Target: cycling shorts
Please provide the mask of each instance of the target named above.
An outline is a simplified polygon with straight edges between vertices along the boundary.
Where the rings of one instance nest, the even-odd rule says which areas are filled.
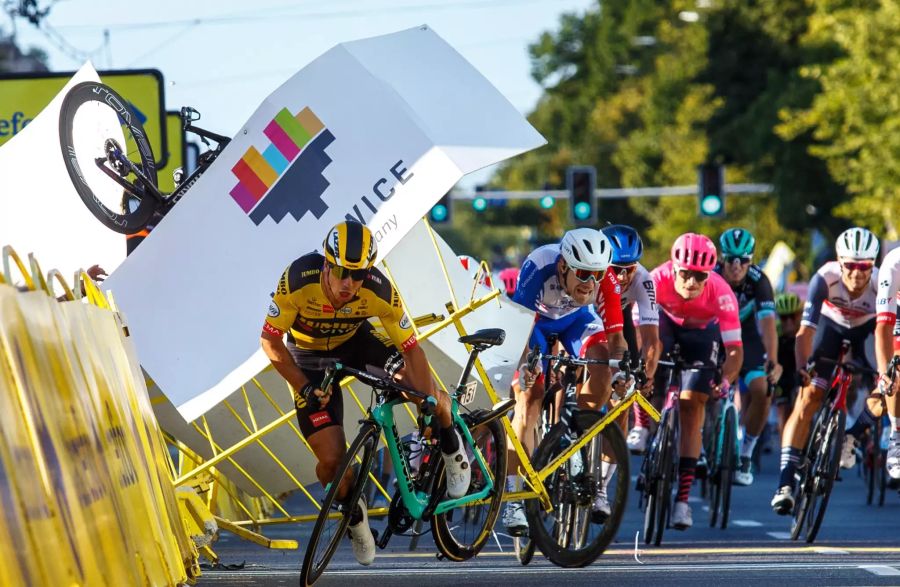
[[[679,345],[682,359],[692,365],[718,368],[720,360],[721,335],[718,323],[713,322],[702,328],[685,328],[674,323],[664,311],[660,311],[660,336],[663,346],[663,359],[670,352],[675,344]],[[706,369],[689,369],[682,371],[672,383],[678,386],[681,391],[689,390],[709,394],[717,377],[717,369]],[[662,366],[657,372],[657,383],[665,384],[669,369]]]
[[[312,358],[331,358],[338,359],[351,368],[376,372],[393,371],[403,367],[403,360],[397,348],[387,339],[378,334],[369,322],[364,322],[346,342],[331,350],[304,350],[288,339],[287,347],[292,357],[309,381],[318,387],[324,379],[324,371],[310,369],[300,365]],[[292,390],[300,431],[307,439],[313,434],[328,427],[343,425],[343,400],[339,381],[348,374],[338,371],[332,382],[330,402],[324,408],[320,408],[315,400],[308,402],[298,394],[297,390]]]
[[[828,389],[835,369],[834,363],[825,363],[817,359],[824,358],[837,360],[843,339],[850,340],[850,356],[855,364],[871,369],[871,364],[867,347],[874,339],[875,318],[859,326],[848,328],[839,325],[825,316],[820,316],[816,330],[811,358],[814,362],[813,369],[815,373],[813,384],[820,389]],[[874,381],[869,387],[874,387]]]
[[[765,377],[766,352],[761,337],[757,334],[750,334],[746,332],[742,335],[743,351],[743,362],[739,379],[739,388],[742,392],[746,391],[752,381],[760,377]]]
[[[547,339],[554,334],[569,355],[578,356],[582,343],[582,339],[586,338],[595,333],[603,331],[603,325],[601,320],[589,306],[584,306],[572,313],[557,319],[551,319],[539,315],[534,325],[528,344],[530,349],[538,346],[543,354],[548,354],[553,350],[548,347]]]

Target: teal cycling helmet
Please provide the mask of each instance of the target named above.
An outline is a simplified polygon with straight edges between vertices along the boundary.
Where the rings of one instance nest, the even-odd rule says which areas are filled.
[[[741,228],[731,228],[722,233],[719,240],[722,256],[749,257],[753,255],[755,248],[755,237],[748,231]]]

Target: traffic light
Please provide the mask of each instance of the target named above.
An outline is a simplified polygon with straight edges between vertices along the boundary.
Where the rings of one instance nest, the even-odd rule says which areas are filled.
[[[448,192],[432,207],[429,213],[429,218],[431,222],[437,224],[446,223],[450,223],[452,219],[452,204],[450,192]]]
[[[724,170],[724,166],[717,164],[703,164],[698,167],[699,209],[700,216],[715,217],[724,216],[725,212]]]
[[[597,220],[596,201],[594,195],[596,184],[596,169],[592,166],[570,166],[567,170],[567,187],[570,198],[570,209],[572,220],[576,226],[596,226]]]

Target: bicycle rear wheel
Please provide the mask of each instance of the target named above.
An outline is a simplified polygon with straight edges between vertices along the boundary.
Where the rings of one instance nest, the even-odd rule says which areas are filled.
[[[824,425],[826,412],[821,410],[816,413],[814,421],[810,428],[809,436],[798,471],[800,475],[795,494],[796,500],[792,514],[791,535],[791,540],[798,540],[805,525],[815,478],[815,464],[820,445],[824,439]]]
[[[817,457],[814,471],[815,481],[807,512],[807,527],[806,542],[810,544],[814,541],[821,526],[833,486],[838,472],[846,422],[846,412],[838,411],[830,414],[824,426],[824,439]]]
[[[555,510],[548,515],[537,500],[527,500],[526,505],[530,536],[542,553],[555,564],[562,567],[581,567],[592,563],[606,548],[616,535],[626,506],[629,480],[629,454],[622,432],[615,423],[610,423],[578,452],[565,462],[544,482]],[[567,427],[562,423],[555,425],[543,440],[535,453],[534,468],[541,469],[552,461],[601,418],[597,412],[578,410],[575,415],[577,434],[572,440],[566,438]],[[602,462],[617,464],[613,473],[607,473],[606,492],[611,514],[601,523],[591,521],[592,505],[605,467]]]
[[[710,527],[716,527],[719,521],[719,515],[722,504],[722,494],[721,465],[723,458],[721,453],[724,443],[722,440],[722,436],[724,425],[724,418],[720,415],[715,422],[714,433],[707,445],[707,456],[709,464],[709,472],[707,476],[709,484],[709,523]]]
[[[71,88],[62,102],[59,119],[59,136],[63,159],[71,181],[85,205],[95,217],[109,229],[124,234],[136,232],[144,228],[162,202],[147,186],[157,187],[157,169],[149,141],[140,121],[123,98],[108,86],[98,82],[82,82]],[[131,204],[126,206],[126,197]]]
[[[726,529],[730,515],[730,505],[737,460],[737,414],[734,407],[730,407],[725,411],[724,428],[724,435],[722,441],[722,459],[719,465],[719,485],[721,493],[721,529]]]
[[[372,465],[378,442],[378,426],[367,422],[362,424],[360,431],[345,455],[335,477],[335,481],[330,484],[308,544],[301,570],[301,585],[309,586],[319,579],[333,556],[341,540],[346,534],[352,512],[365,488]],[[349,474],[351,478],[351,490],[344,500],[338,503],[337,492],[340,484],[336,481],[342,479]],[[334,518],[333,509],[339,514]]]
[[[507,466],[506,437],[505,430],[499,420],[494,420],[488,423],[475,426],[470,428],[474,443],[484,459],[493,482],[493,489],[486,499],[485,503],[462,506],[434,516],[431,521],[436,546],[443,555],[452,561],[464,561],[477,555],[490,537],[501,505],[505,485]],[[477,463],[473,454],[470,458],[472,477],[469,493],[481,491],[486,486],[487,480]],[[437,490],[443,494],[446,487],[443,467],[438,480]],[[484,412],[478,411],[465,419],[476,423]]]
[[[654,522],[655,532],[652,542],[656,546],[660,546],[665,531],[668,525],[669,517],[672,505],[672,492],[673,480],[677,479],[678,472],[677,467],[677,446],[676,442],[677,436],[675,419],[678,415],[674,412],[670,412],[664,426],[660,440],[659,469],[659,478],[656,487],[655,498],[657,502],[656,511],[656,517]]]

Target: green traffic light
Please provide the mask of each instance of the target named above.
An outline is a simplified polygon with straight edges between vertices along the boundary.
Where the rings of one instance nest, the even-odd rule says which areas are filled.
[[[574,215],[576,219],[580,220],[584,220],[588,219],[591,215],[591,207],[588,203],[584,202],[580,202],[575,205],[574,210]]]
[[[712,194],[707,194],[701,200],[700,207],[703,214],[713,216],[719,214],[723,208],[723,202],[720,196]]]
[[[473,201],[473,208],[479,212],[484,211],[487,207],[487,200],[482,197],[476,197]]]
[[[442,222],[446,220],[448,216],[448,211],[446,206],[442,204],[436,204],[431,210],[431,217],[434,221],[438,222]]]
[[[540,199],[540,204],[541,208],[545,209],[549,209],[553,207],[555,202],[552,196],[547,195]]]

